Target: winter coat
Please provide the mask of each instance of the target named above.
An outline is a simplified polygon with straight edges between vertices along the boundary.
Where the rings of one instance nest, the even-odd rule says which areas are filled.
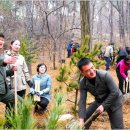
[[[67,51],[71,51],[72,43],[73,45],[72,41],[70,41],[67,47]]]
[[[17,68],[16,74],[17,76],[16,81],[17,79],[17,91],[25,90],[26,88],[26,82],[30,80],[30,76],[27,65],[25,59],[22,55],[18,54],[17,53],[17,58],[16,62]],[[7,79],[11,84],[12,89],[14,89],[14,76],[10,77],[7,78]],[[11,51],[6,51],[5,56],[7,56],[11,55]],[[8,69],[13,65],[8,65],[7,68]]]
[[[104,55],[105,57],[109,57],[113,56],[113,47],[110,45],[106,47],[106,50]]]
[[[0,94],[6,94],[7,88],[8,86],[7,85],[6,76],[11,76],[15,73],[11,70],[7,70],[7,72],[5,66],[6,68],[6,64],[4,62],[4,56],[2,55],[0,55]]]
[[[96,101],[100,104],[103,105],[104,109],[106,110],[110,109],[112,112],[118,109],[122,104],[122,100],[123,96],[121,92],[115,83],[113,79],[110,75],[109,72],[101,70],[97,70],[96,74],[95,85],[92,85],[86,77],[83,77],[83,78],[80,83],[80,92],[79,109],[79,117],[81,118],[85,118],[86,116],[86,106],[87,92],[89,92],[94,96]]]
[[[32,79],[33,87],[35,90],[35,80],[41,81],[40,82],[40,91],[41,91],[45,92],[40,96],[43,97],[49,100],[50,102],[51,95],[50,97],[50,93],[52,82],[50,75],[49,75],[46,73],[45,73],[41,75],[38,74],[33,76]]]
[[[127,56],[128,55],[126,49],[119,49],[119,56]]]
[[[116,65],[116,69],[119,69],[120,71],[120,73],[125,80],[127,77],[127,71],[130,70],[130,64],[126,64],[124,61],[124,59],[123,59]]]

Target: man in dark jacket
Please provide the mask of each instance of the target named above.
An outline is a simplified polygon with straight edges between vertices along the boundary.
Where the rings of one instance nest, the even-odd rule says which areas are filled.
[[[2,53],[2,49],[4,44],[4,35],[0,33],[0,102],[2,102],[6,104],[6,108],[13,105],[14,103],[14,95],[13,91],[12,91],[8,88],[6,80],[6,76],[12,76],[17,69],[17,67],[15,66],[12,67],[11,70],[6,71],[5,66],[8,64],[14,64],[16,62],[16,58],[11,56],[5,57],[4,56]]]
[[[84,77],[82,79],[80,83],[80,91],[79,110],[79,119],[80,117],[79,125],[82,126],[83,126],[85,121],[86,121],[96,110],[99,114],[106,110],[108,114],[110,121],[112,130],[113,129],[122,129],[124,128],[123,123],[122,104],[122,100],[123,96],[121,92],[115,83],[109,72],[101,70],[96,70],[94,66],[90,60],[86,58],[82,58],[78,63],[78,67]],[[87,92],[89,92],[95,97],[95,101],[86,109],[86,106]],[[87,130],[90,126],[92,122],[91,122],[84,127],[86,128]]]

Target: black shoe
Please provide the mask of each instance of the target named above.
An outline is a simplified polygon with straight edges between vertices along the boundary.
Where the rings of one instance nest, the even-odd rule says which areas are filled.
[[[38,106],[36,105],[35,104],[34,113],[37,113],[38,111]]]
[[[48,110],[45,108],[40,111],[45,112]]]

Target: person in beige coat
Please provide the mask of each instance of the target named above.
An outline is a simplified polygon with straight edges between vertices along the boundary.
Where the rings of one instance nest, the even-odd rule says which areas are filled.
[[[6,50],[5,55],[6,56],[12,56],[12,55],[17,57],[16,63],[15,64],[17,67],[17,73],[16,71],[17,79],[16,77],[17,81],[17,94],[22,97],[24,97],[26,92],[26,84],[27,82],[30,88],[32,84],[31,83],[30,76],[26,62],[24,57],[20,54],[19,55],[20,45],[20,41],[18,40],[14,40],[16,41],[12,41],[10,44],[10,50]],[[8,80],[12,90],[13,88],[14,90],[14,76],[10,76],[12,77],[8,77],[7,80]],[[11,67],[11,65],[7,65],[9,66],[6,68],[10,69]]]

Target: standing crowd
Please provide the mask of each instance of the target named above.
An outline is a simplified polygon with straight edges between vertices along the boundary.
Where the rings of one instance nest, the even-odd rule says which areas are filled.
[[[67,57],[69,58],[72,54],[73,56],[74,51],[75,53],[79,47],[79,43],[75,42],[77,41],[72,40],[68,43],[67,48],[67,54],[68,52]]]

